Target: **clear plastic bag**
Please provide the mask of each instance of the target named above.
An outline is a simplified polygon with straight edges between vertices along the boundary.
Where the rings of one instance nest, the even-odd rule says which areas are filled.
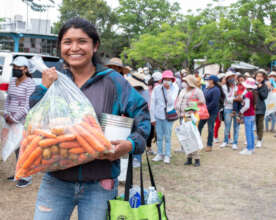
[[[197,128],[193,123],[192,121],[187,121],[189,122],[184,122],[179,126],[175,128],[176,135],[178,139],[186,154],[190,154],[200,150],[203,149],[203,145],[201,137],[199,132]]]
[[[29,112],[26,118],[24,139],[22,141],[19,158],[16,169],[16,179],[28,176],[41,171],[46,172],[65,169],[94,160],[98,157],[100,153],[106,153],[114,151],[113,147],[110,142],[106,139],[98,122],[93,106],[87,98],[75,84],[68,77],[61,73],[58,73],[58,79],[53,83],[44,96]],[[30,60],[36,69],[42,72],[48,68],[43,62],[40,57],[34,57]]]
[[[6,161],[11,154],[16,150],[19,148],[21,140],[22,140],[23,130],[24,129],[23,125],[19,123],[10,125],[6,123],[5,124],[1,131],[1,145],[3,146],[2,153],[2,157],[3,161]]]

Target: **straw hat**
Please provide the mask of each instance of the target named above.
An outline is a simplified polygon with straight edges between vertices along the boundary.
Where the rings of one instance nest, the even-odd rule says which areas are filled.
[[[261,73],[265,75],[267,75],[267,71],[263,69],[258,69],[256,72],[256,74]]]
[[[144,88],[142,89],[147,89],[147,86],[142,82],[134,78],[130,75],[128,76],[125,77],[125,78],[129,83],[132,87],[137,87],[139,86]]]
[[[243,81],[243,86],[246,88],[256,89],[257,88],[256,83],[256,81],[252,78],[248,78],[244,83]]]
[[[125,67],[123,64],[122,60],[120,58],[114,57],[115,58],[111,58],[107,63],[106,66],[110,67],[111,68],[113,67],[111,66],[116,66],[121,68],[123,73],[126,74],[130,72],[129,68]]]
[[[187,76],[183,78],[184,82],[185,80],[189,86],[192,87],[196,88],[197,86],[198,81],[197,80],[195,77],[196,76],[190,75]]]

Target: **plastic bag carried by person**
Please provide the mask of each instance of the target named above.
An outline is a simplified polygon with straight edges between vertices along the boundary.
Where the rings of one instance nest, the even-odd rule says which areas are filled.
[[[267,116],[271,114],[272,113],[276,112],[276,89],[275,89],[271,91],[270,91],[267,98],[265,102],[266,104],[266,111],[265,116]]]
[[[6,161],[11,154],[16,150],[19,148],[21,140],[22,140],[23,130],[24,129],[23,125],[19,123],[10,125],[4,122],[4,125],[1,131],[1,144],[3,148],[2,149],[2,157],[3,161]]]
[[[27,115],[24,127],[25,132],[20,149],[20,154],[16,169],[16,179],[28,176],[41,171],[46,172],[65,169],[97,159],[100,153],[114,152],[114,149],[110,142],[106,139],[98,122],[96,114],[93,107],[88,99],[74,83],[68,77],[61,73],[58,73],[58,78],[47,91],[43,98],[31,109]],[[30,60],[36,69],[42,72],[48,68],[43,62],[40,57],[34,57]]]
[[[175,128],[176,135],[178,139],[186,154],[190,154],[202,149],[203,149],[203,145],[201,137],[199,132],[197,128],[193,123],[192,121],[187,121],[189,122],[184,122],[179,126]]]

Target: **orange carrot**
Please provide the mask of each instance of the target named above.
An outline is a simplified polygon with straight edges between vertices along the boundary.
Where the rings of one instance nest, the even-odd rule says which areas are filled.
[[[30,155],[26,160],[23,165],[22,168],[27,169],[31,166],[34,161],[41,155],[42,151],[43,150],[39,147],[37,147]]]
[[[69,128],[72,133],[75,134],[76,134],[77,141],[78,141],[82,148],[83,147],[86,151],[87,152],[94,157],[96,154],[95,150],[93,149],[81,135],[77,134],[76,130],[73,128]]]
[[[26,174],[27,170],[23,168],[22,168],[17,171],[16,172],[15,179],[18,180],[23,177],[26,177]]]
[[[29,137],[25,137],[22,141],[20,146],[23,150],[24,151],[28,144],[29,143],[28,138]]]
[[[57,138],[51,138],[47,139],[44,139],[39,142],[39,146],[43,147],[47,147],[57,144],[59,141],[58,142]]]
[[[62,135],[57,137],[57,139],[59,143],[68,141],[72,141],[76,139],[76,136],[72,134],[68,134],[66,135]]]
[[[33,134],[41,136],[48,138],[56,138],[56,135],[52,134],[40,129],[35,129],[33,132]]]
[[[77,141],[74,141],[70,142],[64,142],[59,144],[60,147],[63,148],[67,148],[65,149],[72,148],[77,148],[81,147],[79,143]]]
[[[73,148],[69,150],[70,153],[77,154],[85,153],[86,152],[83,148],[79,147],[81,148]]]
[[[60,135],[64,135],[65,131],[65,129],[63,128],[52,128],[51,130],[51,134],[52,133],[58,136]]]
[[[92,148],[98,152],[102,152],[106,150],[105,149],[104,145],[100,142],[93,136],[83,128],[83,127],[79,125],[75,125],[75,127],[82,137],[86,138],[85,139],[89,144]]]
[[[41,162],[42,157],[40,156],[34,161],[33,165],[36,167],[39,166],[39,165]]]
[[[111,146],[110,140],[109,142],[103,134],[101,130],[100,132],[99,130],[95,128],[90,126],[90,125],[85,122],[81,122],[80,125],[96,138],[105,146],[109,149],[111,149],[112,145]]]
[[[38,135],[30,135],[28,136],[27,137],[28,141],[30,142]]]
[[[19,159],[17,163],[20,165],[22,165],[25,161],[38,146],[39,142],[40,142],[41,138],[40,136],[36,136],[32,141],[26,148],[26,149],[22,155],[23,156],[19,157]]]
[[[100,126],[97,122],[95,118],[91,115],[87,115],[86,117],[90,123],[91,126],[97,128],[95,129],[99,129],[102,130]]]

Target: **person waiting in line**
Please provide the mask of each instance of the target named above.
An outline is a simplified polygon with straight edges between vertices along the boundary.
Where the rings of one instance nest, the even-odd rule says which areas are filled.
[[[214,134],[214,126],[219,110],[219,103],[224,101],[224,95],[221,87],[218,83],[219,79],[216,75],[212,75],[207,78],[206,79],[206,89],[204,90],[204,94],[208,111],[209,113],[209,118],[205,120],[200,120],[198,127],[199,129],[200,135],[201,133],[203,128],[206,123],[208,123],[208,137],[207,146],[205,150],[207,152],[208,152],[212,151]],[[220,100],[222,99],[223,101]]]

